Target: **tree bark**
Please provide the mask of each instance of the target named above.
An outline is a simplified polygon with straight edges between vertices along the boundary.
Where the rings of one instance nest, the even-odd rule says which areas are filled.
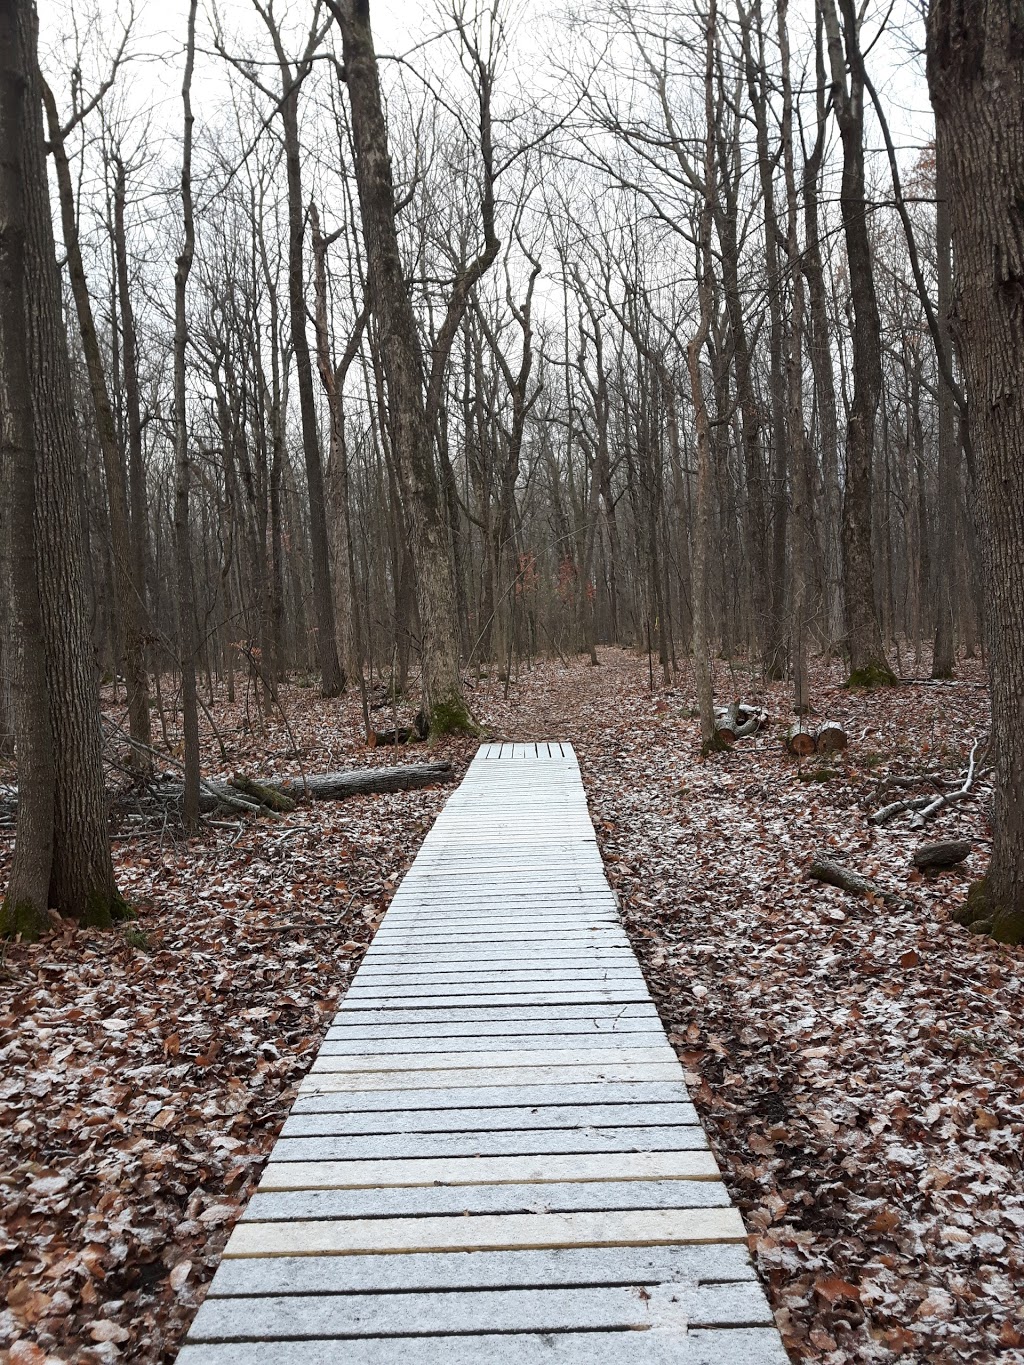
[[[125,676],[131,737],[148,746],[150,738],[149,695],[145,656],[144,584],[136,574],[137,561],[133,551],[125,473],[81,251],[75,208],[75,191],[62,128],[52,91],[43,83],[42,92],[46,112],[50,147],[54,159],[62,226],[69,275],[85,360],[105,477],[113,558],[114,596],[118,629]]]
[[[441,491],[434,463],[432,433],[425,403],[423,360],[409,286],[403,272],[397,233],[393,179],[367,0],[346,0],[330,5],[341,29],[355,152],[355,168],[367,262],[369,298],[377,323],[390,404],[391,432],[402,495],[410,525],[422,638],[421,653],[424,699],[433,735],[475,729],[460,680],[456,607]]]
[[[854,0],[840,0],[842,32],[834,0],[821,0],[832,76],[833,99],[843,147],[841,206],[854,317],[852,352],[854,387],[847,423],[846,482],[842,522],[843,565],[851,684],[862,686],[892,684],[895,679],[884,652],[874,592],[872,541],[873,466],[876,416],[881,392],[881,327],[874,278],[865,183],[863,57],[860,50],[859,19]]]
[[[708,413],[701,371],[701,352],[709,335],[712,313],[712,198],[714,191],[715,155],[714,59],[717,18],[716,0],[710,0],[706,23],[705,88],[706,137],[704,163],[704,193],[698,228],[698,253],[700,318],[697,331],[687,345],[687,361],[692,400],[694,404],[697,447],[697,483],[692,555],[693,624],[692,647],[703,754],[725,747],[716,732],[713,699],[709,637],[708,566],[711,508],[711,449]]]
[[[37,454],[36,521],[40,606],[46,657],[46,684],[55,753],[60,755],[54,786],[54,843],[48,903],[61,914],[104,927],[127,912],[116,888],[110,850],[103,776],[99,706],[87,598],[79,435],[76,429],[70,367],[48,189],[42,109],[37,86],[28,104],[23,153],[26,224],[26,327],[33,422]],[[32,7],[21,4],[18,21],[23,49],[30,54],[32,82],[36,82],[36,19]]]
[[[305,205],[303,200],[298,115],[298,89],[309,68],[312,53],[309,49],[293,69],[285,54],[278,29],[269,12],[257,5],[274,43],[281,79],[280,109],[284,139],[288,214],[288,273],[290,336],[295,360],[305,469],[309,497],[310,551],[313,585],[313,602],[317,633],[317,655],[323,695],[332,698],[345,690],[346,678],[339,660],[331,579],[324,476],[317,424],[311,357],[306,331],[306,307],[303,258]],[[317,41],[315,31],[308,46],[311,50]]]
[[[936,506],[937,515],[936,540],[941,549],[935,560],[935,627],[932,678],[952,678],[955,666],[954,603],[956,587],[956,523],[960,476],[960,456],[958,419],[954,397],[949,386],[940,378],[937,398],[938,460]],[[946,148],[937,141],[935,159],[937,290],[937,318],[940,340],[947,357],[947,364],[951,364],[950,314],[953,307],[950,210],[946,169]]]
[[[968,393],[971,443],[976,463],[988,596],[988,655],[996,760],[992,856],[984,886],[986,917],[995,936],[1007,942],[1024,942],[1024,715],[1020,703],[1024,690],[1024,423],[1024,64],[1024,16],[1013,0],[932,0],[928,21],[927,68],[939,143],[946,160],[955,272],[953,334],[961,356]]]
[[[13,858],[4,902],[0,910],[0,935],[35,938],[45,926],[52,861],[55,781],[52,732],[47,697],[45,656],[38,586],[35,516],[36,449],[30,395],[30,371],[27,347],[25,164],[23,155],[34,79],[34,54],[26,43],[27,25],[18,23],[18,0],[0,0],[0,468],[3,472],[2,513],[3,589],[9,604],[4,623],[9,633],[4,652],[11,661],[12,708],[16,735],[19,800]]]
[[[191,547],[190,500],[192,474],[186,402],[186,351],[188,336],[186,288],[194,257],[194,227],[191,173],[194,118],[191,105],[191,87],[194,63],[197,0],[191,0],[188,17],[186,61],[182,87],[184,126],[180,188],[182,207],[183,239],[174,277],[174,386],[173,409],[175,482],[174,505],[174,532],[177,581],[178,643],[181,669],[185,776],[183,814],[186,831],[196,833],[199,823],[199,788],[200,768],[197,689],[196,678],[198,643]]]

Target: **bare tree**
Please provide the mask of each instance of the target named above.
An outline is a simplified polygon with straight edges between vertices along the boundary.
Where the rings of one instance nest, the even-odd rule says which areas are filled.
[[[988,598],[989,667],[996,766],[992,857],[986,877],[968,905],[972,919],[1006,942],[1024,942],[1024,651],[1024,426],[1020,410],[1024,394],[1024,127],[1024,16],[1010,0],[932,0],[928,20],[927,68],[940,158],[945,161],[955,269],[954,333],[967,381],[973,448],[977,464]]]

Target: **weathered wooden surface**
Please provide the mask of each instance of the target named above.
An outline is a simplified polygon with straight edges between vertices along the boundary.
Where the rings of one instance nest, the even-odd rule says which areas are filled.
[[[602,867],[575,758],[566,744],[485,744],[429,835],[395,899],[327,1035],[179,1357],[180,1365],[605,1365],[783,1365],[787,1358],[745,1251],[745,1230],[724,1186],[618,916]]]

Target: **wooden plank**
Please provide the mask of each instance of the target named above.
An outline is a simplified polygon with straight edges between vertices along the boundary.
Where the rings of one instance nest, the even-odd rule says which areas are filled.
[[[610,1027],[616,1019],[630,1019],[656,1023],[659,1017],[652,1002],[648,1000],[620,1006],[584,1004],[511,1005],[497,1008],[477,1004],[450,1008],[444,1011],[422,1010],[418,1019],[415,1010],[403,1010],[398,1017],[385,1007],[376,1011],[360,1011],[358,1016],[344,1014],[342,1007],[335,1016],[331,1027],[366,1027],[387,1024],[404,1025],[408,1023],[432,1024],[437,1023],[499,1023],[521,1020],[540,1022],[569,1021],[600,1022]]]
[[[538,1156],[477,1157],[368,1161],[280,1162],[270,1159],[258,1187],[261,1192],[301,1189],[383,1188],[393,1186],[482,1184],[575,1182],[591,1180],[719,1179],[718,1167],[710,1151],[698,1150],[681,1152],[562,1154]],[[366,1250],[384,1250],[368,1246]]]
[[[606,1016],[553,1019],[543,1018],[509,1018],[500,1013],[494,1018],[471,1021],[451,1021],[445,1024],[402,1022],[361,1024],[350,1020],[330,1026],[326,1038],[332,1042],[393,1039],[427,1045],[434,1040],[449,1038],[468,1039],[494,1037],[557,1037],[565,1040],[563,1045],[576,1047],[589,1040],[630,1040],[647,1036],[660,1041],[664,1034],[650,1018],[629,1016],[619,1019],[612,1015]],[[483,1047],[491,1046],[484,1040]]]
[[[207,1300],[200,1308],[190,1335],[197,1341],[280,1341],[404,1335],[414,1322],[418,1334],[503,1332],[561,1332],[594,1330],[647,1331],[666,1324],[704,1326],[771,1324],[772,1316],[759,1285],[749,1283],[695,1287],[650,1285],[642,1296],[632,1287],[591,1287],[464,1291],[460,1295],[421,1293],[398,1295],[325,1295],[310,1299],[284,1295],[251,1300],[229,1299]]]
[[[381,986],[385,988],[425,984],[464,987],[470,984],[521,983],[556,983],[564,981],[644,981],[637,964],[605,962],[598,962],[591,965],[581,962],[574,971],[570,964],[533,965],[526,963],[510,964],[506,967],[488,966],[465,967],[409,965],[359,974],[359,982],[353,982],[351,989],[359,989],[362,983],[367,987]]]
[[[540,1107],[556,1105],[689,1103],[689,1098],[681,1073],[670,1082],[584,1083],[569,1081],[559,1086],[557,1093],[548,1085],[481,1087],[462,1086],[418,1089],[412,1097],[406,1089],[341,1091],[300,1089],[293,1107],[293,1113],[383,1113],[424,1108],[437,1109],[475,1107],[529,1106]]]
[[[706,1149],[707,1140],[701,1125],[666,1127],[634,1126],[516,1129],[509,1131],[482,1130],[438,1133],[402,1132],[387,1134],[324,1136],[282,1135],[271,1151],[270,1162],[313,1162],[512,1157],[552,1154],[573,1154],[679,1152]]]
[[[703,1209],[622,1211],[572,1213],[330,1221],[300,1221],[281,1224],[246,1222],[236,1224],[224,1252],[224,1258],[306,1254],[397,1253],[419,1251],[449,1251],[580,1246],[620,1246],[746,1242],[746,1233],[737,1211],[732,1208]]]
[[[283,1126],[282,1137],[397,1132],[449,1133],[480,1130],[508,1132],[519,1129],[578,1129],[588,1127],[660,1127],[699,1124],[693,1105],[678,1101],[673,1103],[561,1105],[439,1108],[413,1108],[396,1111],[306,1113],[293,1111]]]
[[[412,1054],[396,1052],[371,1054],[325,1053],[322,1049],[312,1066],[310,1074],[392,1070],[447,1070],[489,1066],[496,1063],[492,1053],[475,1050]],[[587,1065],[594,1066],[611,1064],[673,1063],[676,1059],[666,1040],[658,1046],[626,1049],[616,1047],[594,1048],[586,1056]],[[581,1058],[578,1050],[532,1049],[504,1054],[498,1061],[502,1067],[575,1066]]]
[[[660,1181],[555,1183],[539,1187],[533,1184],[467,1185],[332,1191],[328,1190],[258,1193],[253,1196],[243,1216],[248,1221],[263,1222],[349,1218],[565,1212],[715,1207],[726,1207],[731,1203],[725,1185],[719,1181],[674,1180]]]
[[[341,1355],[337,1342],[258,1343],[186,1345],[177,1358],[177,1365],[343,1365],[459,1365],[493,1365],[507,1361],[519,1365],[790,1365],[776,1328],[736,1328],[677,1331],[596,1331],[583,1333],[442,1335],[425,1337],[346,1339]]]
[[[631,1248],[583,1248],[447,1254],[422,1253],[396,1256],[298,1257],[235,1260],[224,1262],[208,1291],[210,1297],[274,1295],[284,1293],[315,1295],[328,1293],[416,1291],[616,1284],[696,1284],[710,1282],[749,1282],[757,1279],[746,1251],[738,1245],[716,1244],[701,1247],[671,1246]]]
[[[385,1071],[337,1074],[324,1072],[309,1075],[299,1084],[302,1092],[331,1090],[366,1091],[406,1088],[410,1090],[435,1087],[487,1087],[503,1089],[514,1086],[537,1085],[556,1085],[624,1081],[675,1081],[680,1079],[679,1065],[675,1060],[663,1063],[628,1063],[600,1065],[509,1067],[490,1066],[430,1072],[406,1071]]]
[[[425,1037],[402,1037],[394,1028],[378,1029],[377,1036],[360,1039],[333,1036],[330,1030],[321,1047],[321,1057],[379,1057],[384,1054],[418,1055],[423,1058],[438,1052],[438,1048],[471,1047],[474,1055],[480,1052],[564,1051],[571,1047],[576,1058],[582,1051],[593,1052],[612,1046],[631,1050],[631,1055],[645,1047],[664,1051],[667,1046],[664,1033],[660,1036],[649,1029],[639,1032],[624,1031],[613,1035],[596,1029],[570,1037],[564,1030],[552,1032],[548,1024],[546,1033],[508,1033],[506,1024],[491,1037],[479,1029],[468,1037],[456,1039],[444,1032]]]

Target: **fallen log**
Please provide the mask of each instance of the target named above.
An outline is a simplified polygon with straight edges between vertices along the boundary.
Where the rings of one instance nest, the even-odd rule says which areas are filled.
[[[383,794],[419,788],[452,779],[452,764],[444,762],[382,768],[347,770],[303,777],[264,780],[257,782],[235,776],[230,783],[203,781],[200,793],[200,810],[209,813],[225,807],[262,815],[279,816],[279,810],[250,794],[262,789],[267,793],[268,801],[286,799],[290,810],[303,800],[334,800],[362,794]],[[182,801],[183,785],[177,782],[162,782],[153,789],[159,799],[173,803]],[[244,791],[237,786],[240,779],[246,783]]]
[[[818,728],[815,737],[815,748],[818,753],[830,754],[844,750],[847,746],[848,741],[846,733],[837,722],[827,722]]]
[[[737,740],[756,733],[768,720],[768,713],[761,708],[742,703],[737,700],[722,708],[717,708],[715,714],[716,734],[727,744],[733,744]]]
[[[814,732],[803,718],[797,718],[788,728],[785,741],[788,752],[799,757],[807,756],[815,752],[815,737]]]
[[[358,770],[348,770],[297,778],[276,779],[263,784],[294,799],[331,800],[362,794],[382,794],[420,788],[436,783],[450,780],[453,772],[452,765],[447,762],[430,763]]]
[[[731,745],[736,741],[740,727],[739,710],[739,702],[732,702],[724,709],[716,714],[716,731],[720,739],[727,744]]]
[[[287,814],[296,808],[296,801],[267,784],[257,782],[241,774],[235,774],[230,780],[231,787],[271,810]]]
[[[954,866],[964,861],[972,851],[972,842],[965,839],[928,842],[921,845],[915,850],[912,856],[913,865],[921,870],[935,870]]]
[[[812,861],[807,873],[810,878],[838,888],[855,895],[876,897],[887,905],[898,907],[904,903],[901,897],[895,893],[886,890],[870,880],[830,859],[817,855]]]

